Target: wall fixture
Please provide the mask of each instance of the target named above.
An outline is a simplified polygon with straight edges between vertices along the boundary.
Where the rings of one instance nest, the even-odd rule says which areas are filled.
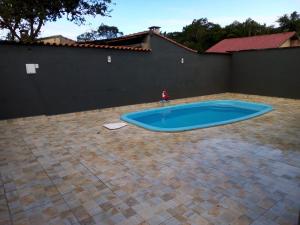
[[[181,62],[183,65],[184,61],[184,58],[181,58]]]
[[[110,63],[112,62],[111,56],[107,56],[107,62]]]
[[[29,74],[36,74],[36,69],[40,68],[39,67],[39,64],[25,64],[26,69],[26,73]]]

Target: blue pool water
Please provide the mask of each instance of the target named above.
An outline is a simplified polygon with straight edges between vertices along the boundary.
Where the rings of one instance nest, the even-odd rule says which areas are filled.
[[[147,129],[155,131],[175,132],[219,125],[236,122],[254,117],[265,113],[272,110],[272,106],[264,104],[233,100],[215,100],[211,101],[177,105],[146,110],[137,112],[129,113],[122,115],[121,119],[128,122]]]

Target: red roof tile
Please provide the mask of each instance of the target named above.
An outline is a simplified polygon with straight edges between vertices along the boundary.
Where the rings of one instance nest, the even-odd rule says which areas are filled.
[[[151,51],[151,49],[145,48],[132,47],[124,46],[119,46],[109,45],[109,43],[124,40],[135,38],[141,36],[150,34],[150,33],[170,42],[180,47],[192,52],[197,53],[197,51],[187,47],[175,41],[160,34],[150,31],[143,31],[141,32],[140,32],[111,39],[101,40],[100,42],[105,42],[106,40],[107,44],[100,44],[102,43],[97,44],[97,41],[81,42],[83,43],[79,42],[68,44],[54,44],[38,42],[16,42],[4,41],[0,41],[0,44],[27,45],[53,46],[71,47],[88,48],[92,48],[111,49],[121,50],[138,51],[147,52]]]
[[[151,51],[151,49],[145,48],[139,48],[123,46],[115,46],[105,45],[91,44],[81,43],[63,44],[59,44],[51,43],[53,44],[48,43],[36,42],[18,42],[4,41],[0,41],[0,44],[20,45],[25,45],[44,46],[49,46],[64,47],[68,47],[87,48],[91,48],[110,49],[121,50],[136,51],[147,52]]]
[[[297,32],[287,32],[283,33],[273,34],[267,35],[263,35],[248,37],[237,38],[225,39],[216,44],[207,50],[206,52],[211,53],[223,53],[236,51],[258,49],[278,48],[279,47],[286,41],[290,38],[297,34],[295,33]]]

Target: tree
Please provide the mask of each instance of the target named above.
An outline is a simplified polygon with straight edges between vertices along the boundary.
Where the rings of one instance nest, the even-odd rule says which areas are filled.
[[[66,16],[68,20],[80,25],[84,23],[86,15],[97,16],[95,15],[108,16],[111,11],[109,8],[112,0],[0,0],[0,29],[8,31],[8,39],[12,40],[27,41],[34,41],[38,36],[43,25],[47,22],[52,22],[65,16]]]
[[[91,32],[86,32],[77,36],[77,41],[81,42],[88,41],[93,41],[97,40],[98,36],[98,35],[97,31],[93,30],[89,31]]]
[[[184,27],[182,32],[167,33],[167,37],[168,37],[191,48],[196,49],[200,52],[202,52],[206,49],[220,40],[224,35],[222,29],[220,25],[209,22],[206,18],[202,18],[197,20],[193,20],[192,24],[188,25]]]
[[[123,35],[123,32],[120,32],[118,28],[114,26],[109,26],[102,23],[95,32],[95,30],[94,30],[82,34],[77,37],[77,40],[80,41],[90,41],[106,39],[114,38],[119,37]]]
[[[246,21],[241,23],[237,21],[235,21],[229,25],[227,25],[224,29],[227,38],[238,37],[245,37],[250,36],[268,34],[277,32],[273,26],[266,26],[266,24],[260,24],[250,18],[249,17]]]
[[[280,17],[277,21],[279,24],[279,30],[282,31],[296,31],[299,36],[300,34],[300,13],[299,15],[296,11],[292,13],[291,13],[289,17],[287,14],[286,14]]]
[[[192,24],[188,25],[184,27],[182,32],[167,33],[166,36],[174,40],[191,48],[198,50],[198,52],[204,52],[204,51],[218,42],[226,38],[243,37],[256,35],[269,34],[278,32],[279,31],[272,26],[268,26],[265,24],[260,24],[250,18],[243,22],[235,21],[229,25],[223,28],[218,24],[210,22],[205,18],[202,18],[197,20],[193,20]]]

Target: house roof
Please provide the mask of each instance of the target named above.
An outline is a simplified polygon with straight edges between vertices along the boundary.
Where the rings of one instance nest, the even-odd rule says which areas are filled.
[[[71,41],[75,42],[75,41],[69,38],[65,37],[61,35],[52,35],[54,36],[50,36],[39,38],[36,40],[39,41],[46,40],[54,38],[61,38]]]
[[[84,48],[89,48],[108,49],[122,50],[133,51],[147,52],[151,51],[151,49],[145,48],[139,48],[123,46],[117,46],[103,45],[87,43],[81,43],[61,44],[50,43],[36,42],[23,42],[5,41],[0,41],[0,44],[5,45],[3,44],[14,45],[18,45],[37,46],[45,46],[64,47]]]
[[[133,51],[148,52],[152,50],[150,48],[132,47],[124,45],[122,45],[122,42],[126,40],[138,39],[145,37],[150,34],[152,34],[156,36],[174,44],[180,47],[192,52],[197,53],[197,51],[187,47],[175,41],[160,34],[156,33],[152,31],[142,31],[144,32],[140,32],[116,38],[93,41],[83,42],[79,42],[64,44],[49,43],[37,42],[24,42],[4,41],[0,41],[0,44],[19,45],[51,46],[62,47],[66,47],[89,48],[109,49],[122,50]],[[55,37],[60,37],[60,35],[55,35],[57,36],[51,36],[52,38]]]
[[[277,48],[281,46],[284,42],[293,37],[296,35],[296,32],[283,32],[285,33],[281,33],[266,35],[261,35],[249,37],[235,38],[225,39],[219,42],[207,50],[206,52],[211,53],[221,53],[232,52],[236,51],[247,50]]]
[[[135,33],[114,38],[106,39],[91,41],[84,42],[82,43],[86,43],[103,44],[109,44],[126,40],[128,40],[140,38],[146,37],[149,33],[149,31],[144,31],[136,33]]]
[[[192,52],[197,53],[197,50],[192,49],[188,47],[173,40],[157,33],[154,32],[152,33],[159,37],[168,41],[180,47]]]
[[[144,32],[140,32],[128,35],[123,36],[116,38],[109,39],[99,40],[88,42],[86,43],[102,44],[113,45],[119,43],[121,43],[127,40],[134,40],[132,39],[140,40],[140,38],[143,38],[150,34],[152,34],[163,39],[176,45],[179,47],[180,47],[192,52],[197,53],[197,50],[192,49],[175,41],[160,34],[152,31],[142,31]]]

